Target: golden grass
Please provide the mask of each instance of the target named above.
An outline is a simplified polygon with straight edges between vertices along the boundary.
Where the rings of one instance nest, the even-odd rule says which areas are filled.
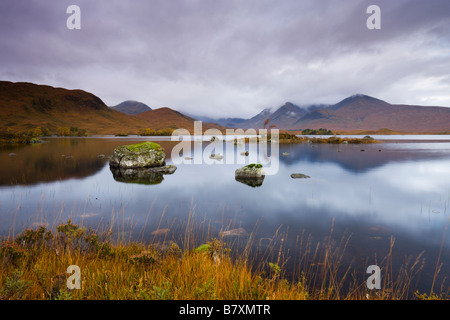
[[[266,248],[258,247],[260,260],[256,263],[252,258],[255,236],[251,233],[244,249],[238,254],[228,247],[234,244],[212,238],[204,245],[195,248],[195,236],[192,222],[188,222],[184,236],[184,244],[180,248],[175,242],[166,240],[163,244],[131,241],[118,238],[113,241],[111,234],[113,227],[105,231],[82,228],[70,220],[57,226],[55,232],[42,227],[24,230],[21,234],[4,239],[0,246],[0,299],[74,299],[101,300],[105,299],[122,300],[151,299],[216,300],[302,300],[309,299],[342,300],[379,299],[383,300],[402,299],[441,299],[443,295],[438,296],[432,291],[430,295],[411,292],[413,281],[424,265],[420,255],[414,260],[410,259],[406,261],[396,277],[392,276],[392,250],[395,241],[392,237],[388,255],[378,263],[383,273],[382,290],[367,290],[364,280],[358,280],[349,265],[343,265],[342,260],[351,237],[343,237],[339,242],[333,241],[333,225],[327,239],[322,243],[312,244],[311,237],[297,236],[296,263],[291,281],[286,279],[285,266],[292,253],[287,250],[284,240],[288,234],[277,231]],[[77,265],[81,271],[81,289],[68,290],[66,281],[70,275],[66,271],[69,265]],[[345,282],[352,282],[347,289]]]

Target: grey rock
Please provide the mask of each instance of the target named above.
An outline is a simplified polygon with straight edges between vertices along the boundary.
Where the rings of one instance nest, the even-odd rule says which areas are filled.
[[[129,168],[135,168],[158,167],[165,165],[165,154],[163,148],[158,144],[151,142],[145,142],[140,144],[130,145],[126,145],[117,147],[114,151],[110,159],[110,166],[114,167]]]
[[[252,187],[257,187],[261,186],[263,182],[265,177],[265,173],[263,168],[262,165],[258,164],[252,164],[245,166],[236,170],[235,173],[235,180],[239,182],[243,183]]]
[[[151,168],[149,168],[149,170],[155,172],[165,174],[172,174],[176,171],[177,167],[174,165],[166,165],[166,166]]]
[[[242,178],[260,178],[265,176],[264,168],[259,164],[252,164],[245,166],[236,170],[235,173],[235,177]]]
[[[219,161],[223,159],[223,155],[219,153],[217,154],[212,154],[210,155],[210,159],[212,159],[219,160]]]
[[[291,178],[295,179],[310,178],[310,176],[304,174],[298,173],[293,173],[292,175],[291,173]]]

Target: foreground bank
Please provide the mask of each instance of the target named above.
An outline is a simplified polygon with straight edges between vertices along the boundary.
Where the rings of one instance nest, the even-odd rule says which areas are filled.
[[[347,293],[342,293],[336,280],[313,290],[306,285],[309,275],[305,274],[297,281],[288,281],[283,278],[283,271],[277,263],[268,263],[268,270],[255,272],[245,255],[233,258],[225,243],[216,239],[195,248],[181,247],[172,242],[146,244],[137,242],[129,242],[111,241],[111,231],[100,232],[80,227],[69,220],[52,231],[43,226],[36,229],[27,229],[19,235],[2,240],[0,244],[0,299],[26,299],[45,300],[50,299],[91,300],[114,299],[137,299],[254,300],[357,299],[405,299],[403,291],[390,288],[370,292],[362,286],[357,286]],[[416,293],[414,299],[442,298],[434,294],[430,295]]]

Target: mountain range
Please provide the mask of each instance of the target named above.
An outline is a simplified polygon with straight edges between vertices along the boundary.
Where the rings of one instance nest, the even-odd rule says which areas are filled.
[[[281,129],[290,130],[315,129],[324,128],[338,132],[376,131],[388,129],[394,131],[412,133],[439,133],[450,132],[450,108],[444,107],[431,107],[412,105],[403,105],[391,104],[376,98],[361,94],[356,94],[332,105],[312,105],[305,107],[300,107],[289,102],[274,110],[265,109],[250,119],[232,118],[224,118],[216,120],[218,124],[230,127],[237,127],[245,129],[252,128],[267,128],[271,126]],[[208,121],[214,122],[214,119],[208,118]]]
[[[184,128],[192,132],[195,120],[169,108],[162,108],[151,110],[135,115],[129,115],[115,110],[109,107],[98,97],[88,92],[81,90],[71,90],[23,82],[0,81],[0,131],[7,131],[18,132],[33,129],[37,127],[46,128],[52,133],[56,133],[59,127],[74,127],[86,130],[88,134],[116,134],[120,133],[137,134],[141,130],[148,128],[158,130]],[[214,123],[203,123],[203,131],[213,127],[223,131],[224,128]]]
[[[392,104],[376,98],[361,94],[355,94],[333,105],[310,105],[303,108],[288,101],[278,108],[265,109],[250,119],[238,118],[228,118],[214,119],[200,116],[188,115],[167,107],[152,109],[141,102],[129,100],[110,108],[98,97],[84,90],[71,90],[32,83],[0,81],[0,130],[20,131],[32,129],[38,126],[45,127],[54,133],[60,127],[76,127],[84,129],[90,134],[111,134],[124,133],[135,134],[146,127],[155,130],[185,128],[192,132],[194,120],[203,120],[203,129],[216,128],[222,131],[226,128],[259,129],[273,126],[279,129],[296,131],[308,128],[313,129],[325,128],[336,132],[387,131],[387,129],[398,132],[413,133],[450,133],[450,108]]]

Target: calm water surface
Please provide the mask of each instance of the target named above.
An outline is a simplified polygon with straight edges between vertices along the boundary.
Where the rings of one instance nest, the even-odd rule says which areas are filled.
[[[176,143],[167,139],[131,137],[51,138],[44,144],[0,149],[0,231],[2,235],[16,234],[25,228],[47,223],[51,227],[69,218],[88,226],[111,225],[118,236],[131,239],[160,241],[152,232],[158,229],[169,229],[163,237],[181,243],[187,229],[194,230],[194,241],[201,243],[206,238],[217,237],[221,230],[244,228],[252,237],[231,238],[237,248],[240,243],[251,243],[254,255],[262,254],[267,262],[276,262],[281,247],[286,270],[295,270],[299,258],[307,252],[306,247],[327,241],[329,234],[337,247],[349,240],[341,263],[345,268],[349,265],[365,278],[365,267],[371,264],[380,264],[389,251],[391,239],[395,240],[393,251],[393,267],[397,270],[410,259],[420,258],[425,268],[417,275],[416,288],[429,292],[440,250],[441,271],[434,285],[447,291],[450,274],[450,231],[444,234],[450,211],[450,136],[422,137],[401,136],[372,145],[316,145],[306,144],[280,145],[280,166],[278,174],[266,176],[261,187],[252,187],[234,180],[234,171],[243,165],[217,163],[210,165],[179,164],[176,172],[153,181],[119,181],[109,168],[108,159],[116,146],[148,140],[157,140],[164,147],[171,163],[170,151]],[[308,179],[291,179],[291,173],[302,173],[312,177]],[[264,257],[264,248],[272,248]]]

